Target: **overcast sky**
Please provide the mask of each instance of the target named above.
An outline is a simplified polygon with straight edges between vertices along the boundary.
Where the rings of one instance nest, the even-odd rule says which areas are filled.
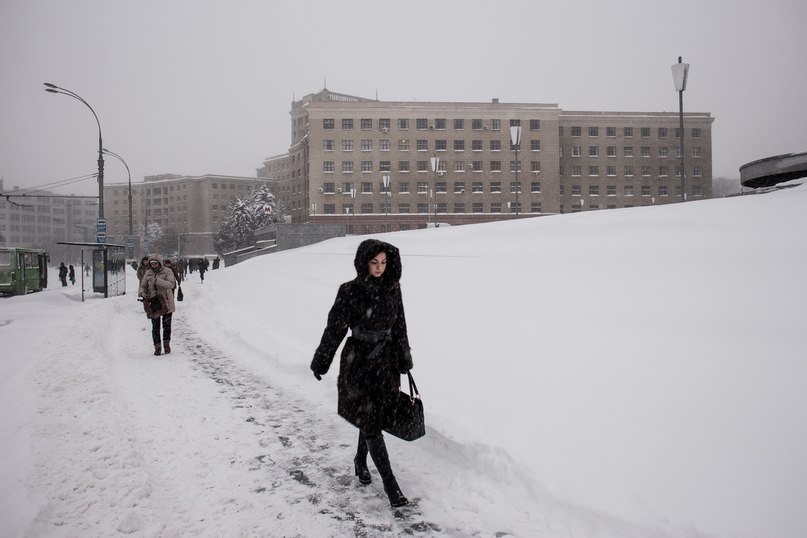
[[[326,80],[329,90],[384,100],[483,101],[556,103],[564,110],[678,111],[670,67],[680,56],[692,66],[684,99],[685,111],[709,112],[716,118],[713,127],[714,176],[739,177],[739,165],[770,155],[807,150],[807,31],[807,3],[803,0],[682,0],[674,2],[643,0],[581,1],[491,0],[343,0],[339,2],[315,0],[138,0],[0,0],[0,172],[6,187],[43,185],[96,172],[97,126],[88,108],[70,97],[45,93],[43,82],[51,82],[80,94],[94,108],[100,119],[105,147],[124,157],[135,181],[157,173],[254,175],[264,158],[287,151],[290,138],[289,111],[292,99],[321,90]],[[126,182],[125,167],[111,157],[106,160],[106,182]],[[98,192],[95,178],[56,190],[86,195]]]

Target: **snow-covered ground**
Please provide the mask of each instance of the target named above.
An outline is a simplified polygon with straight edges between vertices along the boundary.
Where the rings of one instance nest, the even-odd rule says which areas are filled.
[[[373,466],[373,485],[360,487],[351,472],[357,432],[335,414],[337,362],[321,383],[307,370],[339,283],[354,277],[351,260],[362,237],[348,237],[263,257],[188,280],[174,320],[173,354],[151,356],[150,325],[135,297],[136,280],[130,271],[128,296],[80,301],[80,286],[61,288],[54,272],[48,291],[0,300],[0,536],[364,536],[677,537],[798,538],[807,536],[807,375],[806,346],[807,185],[764,195],[380,235],[400,248],[404,266],[402,285],[417,379],[427,411],[428,436],[411,444],[388,437],[393,466],[412,507],[391,511]]]

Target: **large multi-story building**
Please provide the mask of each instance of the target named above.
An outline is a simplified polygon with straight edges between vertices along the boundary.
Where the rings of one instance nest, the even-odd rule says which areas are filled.
[[[58,242],[71,242],[94,241],[98,211],[98,202],[96,197],[61,195],[46,190],[22,189],[16,186],[7,192],[4,187],[3,179],[0,179],[0,192],[4,195],[0,200],[0,245],[46,249],[60,261],[69,259],[69,249],[58,245]]]
[[[291,144],[288,152],[265,160],[257,175],[278,180],[278,197],[293,222],[341,223],[358,234],[423,227],[431,222],[459,224],[587,210],[617,208],[678,202],[684,193],[686,201],[711,197],[711,114],[686,112],[684,121],[685,175],[682,183],[679,114],[662,112],[581,112],[561,110],[556,104],[508,103],[414,102],[385,102],[335,93],[326,89],[291,103]],[[520,127],[520,144],[513,146],[510,133],[513,126]]]
[[[209,255],[214,253],[212,237],[228,214],[229,203],[237,196],[244,196],[252,188],[261,185],[269,185],[272,191],[276,190],[276,182],[264,178],[215,175],[191,176],[165,174],[145,177],[144,181],[131,184],[133,248],[138,256],[146,251],[155,249],[154,241],[159,241],[161,248],[157,249],[165,253],[178,252],[183,255]],[[129,232],[129,183],[105,184],[104,191],[104,212],[107,223],[107,242],[126,245]]]

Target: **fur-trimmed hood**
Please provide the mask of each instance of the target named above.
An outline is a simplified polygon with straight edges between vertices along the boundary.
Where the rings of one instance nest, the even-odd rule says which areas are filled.
[[[387,265],[385,271],[379,280],[388,285],[393,285],[399,282],[402,274],[402,266],[399,251],[396,247],[388,243],[375,239],[367,239],[359,245],[354,261],[354,266],[357,272],[357,279],[362,280],[370,278],[368,266],[369,262],[377,255],[381,252],[385,252],[387,256]]]

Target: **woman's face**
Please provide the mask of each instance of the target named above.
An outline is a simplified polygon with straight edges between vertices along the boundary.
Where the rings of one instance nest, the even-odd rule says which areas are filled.
[[[155,261],[157,260],[153,260],[149,262],[150,267],[155,270],[157,270],[159,267],[159,262]]]
[[[374,277],[378,278],[382,276],[386,268],[387,262],[387,256],[385,252],[381,252],[368,262],[369,274]]]
[[[148,258],[144,258],[141,260],[141,264],[145,266],[147,266],[149,263]]]

